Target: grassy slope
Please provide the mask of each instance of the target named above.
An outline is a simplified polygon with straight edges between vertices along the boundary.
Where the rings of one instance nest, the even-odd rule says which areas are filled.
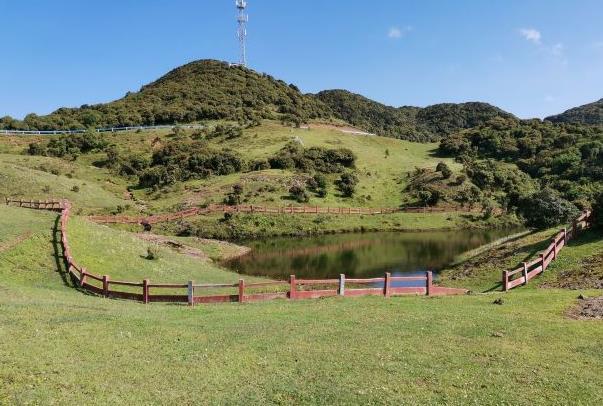
[[[265,236],[292,235],[311,235],[329,232],[390,231],[428,230],[470,228],[501,225],[503,223],[497,223],[498,219],[492,219],[488,222],[481,221],[479,216],[470,214],[450,213],[436,213],[432,214],[412,213],[398,213],[390,215],[361,216],[357,215],[282,215],[242,214],[235,215],[227,222],[223,221],[223,216],[218,214],[191,218],[185,220],[197,228],[203,237],[223,239],[235,239]],[[154,230],[168,234],[176,233],[182,225],[178,223],[165,223],[154,226]],[[133,230],[141,227],[125,227]]]
[[[539,253],[548,247],[551,237],[557,233],[557,228],[529,234],[520,238],[489,249],[449,270],[440,273],[441,283],[450,286],[463,286],[478,291],[500,290],[501,286],[502,271],[515,269],[520,266],[522,262],[528,262],[538,257]],[[584,268],[584,264],[603,255],[603,236],[601,232],[593,231],[587,231],[580,235],[578,239],[572,241],[560,253],[557,261],[552,262],[545,274],[536,278],[527,286],[518,289],[534,289],[540,286],[556,281],[561,272],[578,272]],[[603,275],[603,269],[599,269],[600,274]],[[594,268],[592,272],[598,272]]]
[[[564,310],[573,304],[576,294],[570,291],[522,289],[506,294],[503,307],[490,304],[499,294],[441,298],[385,298],[331,299],[290,303],[281,301],[244,305],[199,306],[193,309],[182,306],[150,305],[102,299],[80,293],[61,283],[53,256],[50,231],[55,217],[51,214],[27,211],[26,217],[18,209],[2,208],[2,214],[14,219],[0,224],[16,236],[29,229],[36,234],[18,246],[0,254],[0,309],[0,402],[11,404],[42,403],[285,403],[328,404],[370,403],[525,404],[552,403],[594,404],[602,402],[603,353],[600,348],[603,323],[566,320]],[[103,252],[96,237],[103,235],[129,248],[119,251],[133,261],[142,248],[137,242],[104,228],[90,227],[82,221],[73,222],[73,236],[88,237],[87,246],[78,247],[81,262],[92,260]],[[118,260],[107,265],[119,271]]]
[[[448,159],[441,159],[434,156],[438,144],[425,144],[403,141],[382,137],[346,134],[329,128],[294,129],[267,122],[262,127],[246,129],[242,138],[231,140],[216,139],[209,142],[216,147],[232,149],[241,152],[247,160],[266,158],[273,155],[288,142],[300,138],[306,147],[319,146],[330,148],[349,148],[357,154],[357,167],[360,182],[354,199],[346,199],[341,197],[332,183],[329,187],[328,196],[324,199],[313,197],[309,204],[323,206],[340,206],[397,207],[404,199],[403,191],[405,180],[405,174],[417,167],[435,167],[439,161],[444,160],[456,171],[461,167]],[[289,171],[270,170],[192,181],[155,193],[144,191],[135,191],[136,197],[145,202],[151,210],[159,211],[173,208],[182,202],[195,203],[221,202],[234,184],[240,183],[244,185],[247,202],[254,204],[270,204],[274,206],[290,205],[292,201],[286,199],[291,180],[300,175]],[[156,137],[165,137],[166,133],[156,133],[148,136],[141,134],[122,135],[118,140],[124,150],[150,152],[150,141]],[[259,189],[266,186],[275,186],[275,191],[264,191],[257,193]],[[330,179],[333,183],[338,176],[331,176]],[[390,155],[385,157],[387,149]]]
[[[46,199],[52,197],[70,199],[78,208],[97,209],[114,208],[119,205],[125,205],[129,203],[120,197],[120,189],[122,197],[126,188],[115,185],[111,175],[96,168],[68,162],[54,158],[24,156],[1,154],[0,159],[0,196],[8,196],[18,198]],[[79,188],[78,192],[73,190],[74,186]]]

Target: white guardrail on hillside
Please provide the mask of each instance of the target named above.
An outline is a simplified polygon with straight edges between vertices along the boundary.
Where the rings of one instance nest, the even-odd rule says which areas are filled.
[[[92,131],[99,133],[112,132],[120,132],[144,130],[165,129],[172,129],[178,127],[185,129],[202,129],[206,127],[203,125],[159,125],[157,126],[145,126],[123,127],[118,127],[102,128],[91,130],[80,129],[76,130],[47,130],[43,131],[29,130],[0,130],[0,134],[5,135],[52,135],[75,134],[80,134]]]

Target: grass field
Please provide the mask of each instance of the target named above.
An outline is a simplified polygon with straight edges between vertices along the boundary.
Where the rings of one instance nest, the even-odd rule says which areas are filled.
[[[577,292],[557,289],[520,288],[512,292],[437,298],[413,297],[384,299],[379,297],[288,302],[284,300],[253,304],[235,304],[189,307],[157,304],[145,305],[84,295],[62,281],[53,244],[55,214],[5,207],[0,209],[2,244],[28,234],[26,239],[0,253],[0,404],[212,403],[225,404],[437,404],[600,404],[603,400],[603,352],[600,345],[603,323],[569,320],[564,314],[576,301]],[[142,258],[146,244],[125,233],[75,220],[70,225],[70,238],[76,258],[86,267],[101,267],[120,275],[141,277],[146,271],[167,278],[168,263],[178,277],[192,271],[209,280],[225,280],[234,276],[207,262],[181,258],[179,254],[162,251],[166,262],[151,264]],[[585,236],[562,251],[570,267],[594,252],[589,244],[600,244],[600,238]],[[118,246],[106,260],[107,240]],[[493,300],[503,297],[504,305],[493,305]],[[602,291],[586,290],[586,295],[600,295]],[[554,266],[565,266],[561,259]]]

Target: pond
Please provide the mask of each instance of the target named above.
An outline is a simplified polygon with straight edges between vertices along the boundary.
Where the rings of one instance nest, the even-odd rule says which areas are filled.
[[[458,255],[519,231],[515,229],[499,229],[497,230],[469,230],[422,232],[397,232],[361,233],[304,237],[283,237],[240,242],[251,248],[250,253],[225,263],[227,267],[242,274],[268,277],[273,279],[286,280],[291,275],[295,275],[299,278],[308,279],[335,278],[342,274],[350,278],[365,278],[382,277],[387,271],[396,276],[408,276],[420,274],[428,270],[436,273],[453,262]]]

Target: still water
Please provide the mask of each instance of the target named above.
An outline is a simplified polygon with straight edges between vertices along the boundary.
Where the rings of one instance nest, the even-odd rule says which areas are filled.
[[[242,274],[267,277],[285,280],[291,275],[295,275],[299,278],[336,278],[340,274],[355,278],[382,277],[386,271],[396,276],[414,275],[430,270],[435,273],[451,263],[458,255],[519,231],[504,229],[502,230],[468,230],[425,232],[404,232],[362,233],[305,237],[281,237],[262,240],[245,241],[241,242],[252,249],[249,254],[227,262],[226,266]]]

